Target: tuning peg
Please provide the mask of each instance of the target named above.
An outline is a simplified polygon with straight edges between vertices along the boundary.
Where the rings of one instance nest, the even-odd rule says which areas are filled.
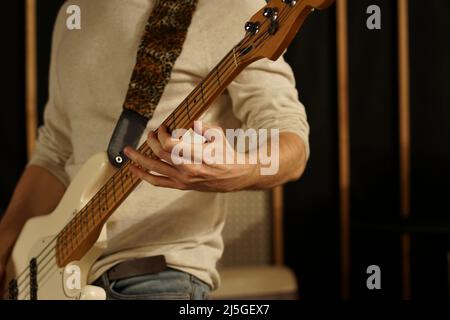
[[[282,0],[283,2],[284,3],[291,6],[295,6],[297,2],[296,0]]]
[[[257,22],[250,22],[250,21],[245,24],[245,30],[250,33],[252,34],[256,34],[259,30],[259,23]]]
[[[268,7],[264,9],[263,16],[269,19],[275,20],[277,18],[278,14],[278,10],[276,8],[272,8]]]
[[[271,36],[272,35],[276,34],[279,28],[279,24],[277,20],[272,20],[269,27],[268,32]]]

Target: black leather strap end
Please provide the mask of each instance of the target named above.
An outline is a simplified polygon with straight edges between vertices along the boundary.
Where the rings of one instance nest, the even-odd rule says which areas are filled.
[[[147,125],[148,119],[133,111],[128,109],[123,109],[122,113],[116,125],[109,143],[107,152],[110,163],[119,169],[128,159],[123,152],[123,150],[126,146],[130,146],[136,148],[143,133]]]

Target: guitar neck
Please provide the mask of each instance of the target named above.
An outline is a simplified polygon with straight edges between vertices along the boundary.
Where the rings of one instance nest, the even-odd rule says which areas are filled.
[[[138,185],[141,181],[128,171],[132,163],[128,160],[101,188],[91,199],[72,219],[57,236],[56,253],[56,261],[58,266],[62,267],[73,261],[81,259],[95,242],[103,226],[116,209]],[[188,129],[192,127],[194,122],[208,109],[213,102],[226,88],[231,82],[245,67],[249,63],[242,63],[239,58],[241,52],[245,46],[246,37],[232,49],[204,79],[161,124],[171,132],[176,129]],[[153,156],[152,152],[147,143],[143,143],[138,149],[139,152],[149,157]]]

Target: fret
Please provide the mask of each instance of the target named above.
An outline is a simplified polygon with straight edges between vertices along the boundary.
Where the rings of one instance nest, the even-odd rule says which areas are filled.
[[[75,219],[71,219],[70,223],[68,225],[66,230],[66,234],[69,240],[70,239],[71,239],[76,236],[75,235],[74,226],[76,226],[76,219],[74,218]]]
[[[105,212],[108,208],[107,193],[106,186],[105,186],[103,191],[104,199],[104,205],[102,207],[102,216],[101,216],[103,219],[103,212]]]
[[[77,228],[76,219],[75,217],[75,222],[73,226],[71,227],[71,231],[70,231],[72,239],[76,242],[78,241],[77,232]]]
[[[108,184],[106,184],[104,188],[102,189],[104,189],[103,194],[104,194],[104,198],[105,204],[104,202],[104,207],[102,207],[102,212],[103,212],[109,209],[108,206],[107,190],[107,188]]]
[[[81,210],[83,218],[83,222],[86,226],[89,231],[89,229],[88,216],[87,211],[83,210],[82,212]]]
[[[127,171],[126,176],[126,178],[132,185],[133,181],[133,175],[129,172],[131,171]],[[133,164],[135,165],[134,162]]]
[[[192,121],[191,116],[191,110],[189,109],[189,105],[186,105],[186,108],[188,116],[189,122],[191,122]]]
[[[70,221],[65,228],[65,231],[67,235],[69,233],[71,229],[73,224],[74,224],[74,219],[71,219]]]
[[[70,230],[70,227],[67,232],[67,240],[71,248],[73,248],[73,243],[72,239],[69,234]]]
[[[73,219],[74,223],[72,227],[74,229],[73,232],[78,232],[78,226],[80,225],[78,219],[79,221],[79,215],[77,214],[76,213]],[[80,228],[81,230],[81,225]]]
[[[233,48],[232,53],[236,68],[238,67],[238,64],[236,56],[236,48]]]
[[[126,194],[125,193],[123,179],[123,169],[121,169],[120,172],[120,181],[121,183],[122,195]]]
[[[195,104],[197,103],[197,97],[198,95],[196,94],[198,90],[198,87],[196,87],[191,95],[193,96],[193,100],[194,106],[195,108]]]
[[[102,187],[99,191],[98,195],[97,199],[98,197],[98,206],[97,217],[100,216],[100,218],[103,210],[102,199],[103,188]]]
[[[191,122],[190,108],[189,107],[188,99],[186,99],[186,103],[185,108],[186,109],[189,121]]]
[[[85,230],[86,226],[84,216],[83,211],[80,211],[79,214],[79,218],[82,231]]]
[[[80,228],[79,232],[80,230],[80,235],[82,238],[83,232],[83,224],[81,218],[81,216],[78,212],[75,217],[76,223],[78,227],[78,224]],[[78,228],[77,226],[76,231]]]
[[[169,128],[170,131],[174,131],[176,129],[177,125],[177,120],[176,113],[174,112],[172,113],[173,123],[172,121],[173,128]]]
[[[91,200],[93,200],[91,206],[92,207],[91,210],[92,224],[95,225],[95,201],[97,197],[97,195],[95,195],[93,199]]]
[[[128,167],[125,172],[125,181],[128,182],[130,174],[129,175]]]
[[[216,78],[219,85],[221,84],[221,81],[219,71],[219,64],[215,69]]]
[[[64,247],[67,248],[68,246],[69,241],[68,234],[68,228],[65,228],[63,235]]]
[[[204,99],[204,95],[203,82],[200,84],[201,95],[203,104],[205,103]]]
[[[77,213],[80,226],[80,231],[83,235],[83,231],[86,229],[86,225],[84,224],[83,215],[82,211],[81,211]]]
[[[84,208],[77,214],[79,214],[79,218],[81,226],[82,226],[83,230],[85,229],[87,232],[88,230],[86,223],[85,217]]]
[[[86,226],[80,225],[83,230],[80,235],[82,241],[87,240],[89,233],[101,227],[101,223],[113,213],[112,208],[118,206],[139,183],[140,179],[130,174],[128,170],[132,163],[129,159],[120,170],[113,175],[100,191],[95,194],[91,200],[82,210],[79,217],[75,217],[62,231],[58,240],[60,247],[57,249],[60,256],[59,263],[64,264],[68,263],[67,259],[71,257],[76,250],[84,250],[84,248],[79,248],[79,240],[76,244],[71,236],[76,236],[77,231],[69,228],[74,224],[84,220]],[[237,50],[233,48],[212,71],[208,75],[165,120],[163,124],[167,126],[171,132],[179,126],[185,128],[200,117],[215,97],[225,90],[226,85],[230,83],[240,66]],[[145,142],[138,150],[140,152],[150,157],[152,153],[151,150]],[[108,189],[111,184],[112,190],[112,196]],[[107,202],[112,201],[113,206]],[[117,182],[121,185],[116,187]],[[100,219],[96,217],[100,215]]]
[[[113,175],[112,178],[112,187],[114,202],[115,203],[117,202],[116,198],[115,185],[115,175]]]
[[[99,220],[101,220],[104,210],[105,212],[104,202],[102,200],[102,194],[104,199],[104,195],[103,194],[104,192],[103,187],[100,191],[98,199],[99,205],[99,210],[97,216],[99,216]]]
[[[62,242],[64,248],[65,246],[66,248],[67,243],[66,234],[66,228],[64,228],[60,235],[60,238]]]

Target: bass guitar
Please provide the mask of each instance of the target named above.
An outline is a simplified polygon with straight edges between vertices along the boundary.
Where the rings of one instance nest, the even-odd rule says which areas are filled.
[[[127,161],[118,169],[110,164],[106,152],[94,156],[82,167],[70,185],[56,209],[49,215],[30,219],[25,225],[14,247],[6,271],[6,279],[5,298],[25,300],[48,299],[106,299],[103,288],[88,285],[87,281],[90,270],[95,261],[99,258],[106,247],[106,233],[104,226],[108,219],[141,181],[129,172],[131,161]],[[335,0],[269,0],[267,4],[245,24],[245,35],[174,111],[162,124],[170,131],[181,128],[189,129],[240,72],[252,62],[265,58],[277,60],[289,45],[309,14],[316,9],[324,9],[332,4]],[[152,157],[152,151],[145,142],[137,150],[146,156]]]

